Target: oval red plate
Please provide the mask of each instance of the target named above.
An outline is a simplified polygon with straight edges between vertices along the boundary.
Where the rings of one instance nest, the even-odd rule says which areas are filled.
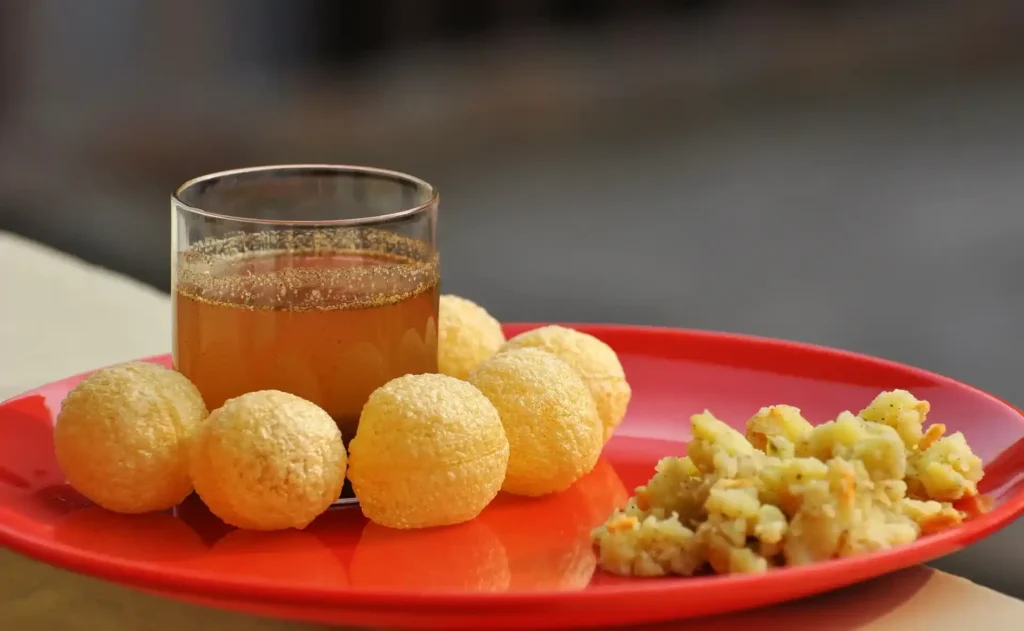
[[[114,515],[93,506],[65,484],[53,453],[52,424],[63,396],[82,376],[44,386],[0,405],[0,543],[54,565],[180,599],[273,616],[331,623],[446,629],[460,628],[605,627],[721,613],[807,596],[921,563],[964,547],[1007,524],[1024,511],[1024,419],[1016,409],[976,389],[941,376],[881,360],[819,347],[736,335],[625,326],[578,325],[616,348],[635,392],[628,416],[593,472],[563,494],[534,501],[501,495],[476,521],[454,527],[417,532],[397,532],[368,524],[355,507],[333,509],[302,532],[260,533],[236,531],[214,518],[194,496],[171,512],[137,516]],[[689,434],[688,416],[706,408],[738,427],[763,404],[788,403],[800,407],[812,422],[823,422],[845,409],[859,410],[882,389],[904,388],[932,403],[931,419],[963,433],[987,467],[982,489],[994,502],[992,510],[959,527],[887,552],[750,576],[650,579],[621,579],[597,572],[587,533],[624,501],[633,487],[646,481],[660,457],[682,453]],[[508,325],[510,336],[537,325]],[[168,356],[151,360],[168,364]]]

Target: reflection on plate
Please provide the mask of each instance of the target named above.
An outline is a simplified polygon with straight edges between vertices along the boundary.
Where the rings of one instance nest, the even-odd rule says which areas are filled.
[[[593,471],[564,492],[539,498],[529,498],[500,494],[479,518],[499,537],[508,555],[511,578],[509,589],[523,591],[572,590],[583,589],[589,584],[596,568],[596,559],[589,535],[594,525],[602,523],[612,509],[625,503],[629,494],[609,461],[602,457]],[[524,527],[538,522],[546,524],[543,528]]]
[[[82,551],[130,561],[152,563],[177,563],[204,556],[207,552],[207,548],[200,536],[186,523],[169,512],[129,515],[116,514],[97,507],[89,507],[73,511],[57,521],[54,530],[54,538],[56,542]]]
[[[488,527],[479,521],[474,520],[457,525],[439,528],[407,531],[390,529],[371,523],[366,524],[354,552],[351,567],[351,581],[354,588],[369,590],[393,590],[417,593],[441,592],[470,593],[507,591],[510,581],[509,561],[503,544]]]
[[[246,576],[257,575],[269,583],[336,588],[345,588],[349,585],[348,571],[343,561],[336,556],[331,548],[310,532],[292,530],[279,532],[262,532],[234,530],[222,537],[203,555],[193,559],[187,564],[189,568],[207,574],[212,573],[227,577],[234,575],[243,580]]]

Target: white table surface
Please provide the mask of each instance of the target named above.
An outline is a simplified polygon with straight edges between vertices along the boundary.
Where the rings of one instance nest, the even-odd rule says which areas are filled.
[[[0,400],[49,381],[111,363],[168,352],[170,341],[170,307],[168,297],[135,281],[11,235],[0,234]],[[833,627],[845,629],[899,630],[926,626],[932,630],[973,628],[1010,629],[1024,617],[1024,603],[954,576],[920,566],[882,579],[808,600],[734,616],[661,625],[656,629],[739,629],[786,628],[796,631]],[[325,627],[249,617],[175,602],[52,568],[3,549],[0,553],[0,629],[15,631],[158,631],[311,630]]]
[[[0,390],[0,398],[5,398],[59,377],[71,375],[111,363],[167,352],[170,338],[170,302],[167,296],[136,281],[87,264],[82,261],[9,234],[0,233]]]

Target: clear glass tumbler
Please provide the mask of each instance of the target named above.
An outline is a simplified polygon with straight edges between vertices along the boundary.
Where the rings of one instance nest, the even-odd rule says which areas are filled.
[[[199,177],[182,185],[172,196],[172,289],[174,316],[173,358],[175,367],[197,385],[211,411],[233,396],[271,388],[289,392],[318,404],[336,420],[346,443],[354,436],[362,406],[375,388],[400,375],[436,372],[439,268],[436,238],[438,195],[430,184],[405,174],[365,167],[326,165],[286,165],[239,169]]]

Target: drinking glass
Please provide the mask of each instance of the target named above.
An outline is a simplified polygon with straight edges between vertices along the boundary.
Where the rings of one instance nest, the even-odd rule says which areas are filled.
[[[438,196],[432,185],[409,175],[367,167],[328,165],[286,165],[247,168],[210,174],[186,182],[172,196],[172,291],[174,316],[173,365],[198,387],[211,411],[227,400],[252,391],[275,389],[301,396],[326,410],[338,425],[347,444],[354,435],[362,407],[373,390],[399,375],[437,372],[437,333],[439,270],[436,236]]]

